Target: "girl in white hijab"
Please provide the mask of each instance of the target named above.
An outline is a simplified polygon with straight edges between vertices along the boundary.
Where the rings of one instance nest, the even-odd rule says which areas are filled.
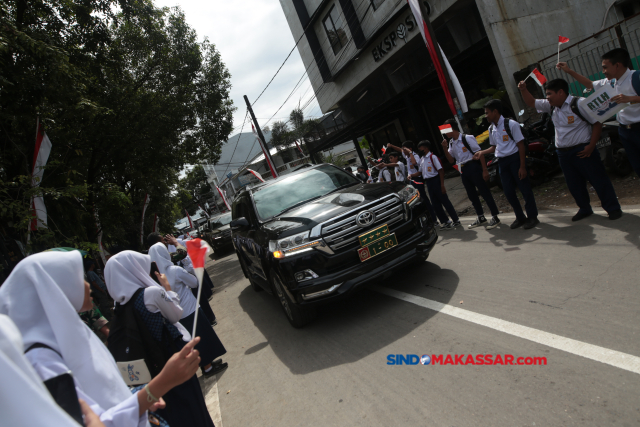
[[[29,256],[18,264],[0,289],[0,313],[7,314],[14,322],[22,335],[27,358],[43,382],[71,371],[78,396],[86,402],[107,427],[148,427],[147,409],[155,410],[164,406],[163,400],[151,404],[147,394],[150,389],[154,395],[160,396],[192,375],[193,361],[199,359],[197,351],[187,351],[165,366],[164,375],[159,375],[150,382],[148,388],[132,395],[125,383],[110,352],[97,337],[79,318],[78,313],[92,308],[89,284],[84,280],[82,258],[78,251],[66,252],[47,252]],[[195,341],[188,345],[193,348]]]
[[[183,314],[178,295],[172,291],[172,285],[165,275],[156,273],[162,286],[153,281],[150,276],[151,268],[151,257],[132,251],[123,251],[110,258],[105,267],[106,285],[111,296],[118,305],[132,304],[153,338],[170,351],[179,351],[185,344],[178,329],[184,327],[178,322]],[[192,374],[191,378],[165,395],[167,407],[156,412],[172,427],[213,427],[213,423],[207,409],[197,376]],[[114,322],[118,321],[119,310],[116,306],[116,318]],[[163,244],[159,243],[164,249],[171,263],[169,254]],[[158,265],[160,272],[169,270]],[[188,345],[200,340],[197,338]]]

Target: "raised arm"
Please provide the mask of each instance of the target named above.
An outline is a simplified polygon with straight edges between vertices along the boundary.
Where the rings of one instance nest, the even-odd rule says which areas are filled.
[[[561,70],[570,75],[589,90],[593,89],[593,85],[592,81],[588,78],[579,74],[573,70],[569,68],[568,64],[565,62],[559,62],[556,66],[556,68]]]
[[[518,85],[518,87],[525,103],[528,107],[534,107],[535,105],[535,99],[531,93],[529,92],[525,82],[524,81],[520,81]]]

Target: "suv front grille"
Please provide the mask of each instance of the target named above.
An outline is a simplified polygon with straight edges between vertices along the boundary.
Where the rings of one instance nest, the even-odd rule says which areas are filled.
[[[389,195],[384,198],[346,213],[323,224],[321,234],[324,240],[332,250],[336,251],[344,248],[356,242],[359,235],[363,234],[367,231],[382,225],[386,224],[390,225],[403,219],[405,213],[403,205],[397,196],[393,195]],[[375,221],[369,226],[365,228],[361,227],[356,224],[356,216],[366,210],[371,211],[375,213]]]

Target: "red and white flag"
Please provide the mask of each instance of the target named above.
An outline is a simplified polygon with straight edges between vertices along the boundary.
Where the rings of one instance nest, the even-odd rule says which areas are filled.
[[[543,86],[547,81],[546,77],[536,69],[534,69],[531,74],[527,77],[531,77],[539,86]]]
[[[198,288],[196,301],[200,300],[204,271],[205,269],[206,257],[208,253],[212,252],[211,247],[203,240],[198,238],[191,240],[185,242],[188,254],[192,262],[193,268],[199,284]],[[192,337],[196,338],[196,329],[199,310],[196,310],[193,325]]]
[[[198,204],[198,206],[200,209],[204,214],[207,218],[210,218],[210,216],[206,210],[204,209]]]
[[[42,180],[44,169],[51,151],[52,144],[43,129],[42,123],[41,125],[37,119],[36,136],[32,174],[32,186],[35,187],[39,186]],[[30,224],[29,230],[33,231],[40,227],[47,228],[47,213],[42,196],[32,197],[31,204],[31,208],[34,213],[33,218]]]
[[[299,155],[302,156],[299,158],[304,158],[305,156],[303,151],[300,145],[296,139],[295,143],[297,147]]]
[[[185,210],[186,216],[188,220],[191,230],[192,229],[194,228],[194,225],[190,216],[186,208]]]
[[[154,220],[152,232],[158,232],[159,226],[159,221],[160,219],[157,214],[154,214]]]
[[[270,155],[270,153],[266,144],[258,135],[252,122],[252,130],[259,143],[261,147],[267,163],[272,174],[273,178],[278,178],[278,176],[275,165],[274,165]]]
[[[247,171],[248,171],[253,175],[259,180],[262,182],[266,182],[265,181],[262,177],[261,174],[251,169],[247,169]]]
[[[216,186],[216,188],[218,192],[223,200],[227,209],[230,211],[231,209],[229,203],[228,203],[224,194],[219,187]]]
[[[451,125],[450,124],[446,124],[446,125],[439,126],[439,131],[440,129],[441,134],[445,135],[445,134],[453,132],[453,129]]]
[[[140,240],[140,244],[143,245],[144,224],[144,219],[147,207],[148,207],[150,200],[150,198],[148,192],[145,196],[145,199],[142,211],[141,225]]]
[[[559,42],[558,40],[559,45],[562,44],[566,43],[570,41],[570,39],[562,36],[559,36]]]

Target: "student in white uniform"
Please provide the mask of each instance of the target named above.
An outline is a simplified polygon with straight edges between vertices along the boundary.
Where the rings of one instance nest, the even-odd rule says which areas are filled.
[[[213,364],[214,360],[225,354],[226,350],[211,326],[206,315],[199,305],[191,290],[198,288],[198,279],[193,275],[188,273],[184,268],[173,265],[170,255],[164,243],[156,243],[149,250],[150,260],[156,263],[160,272],[166,275],[171,287],[179,295],[183,312],[180,322],[188,331],[192,331],[196,310],[200,310],[198,316],[198,323],[196,329],[196,335],[200,337],[201,341],[195,348],[200,352],[202,372],[208,378],[226,369],[228,364],[218,360]]]
[[[405,165],[400,160],[400,153],[394,151],[388,154],[389,159],[389,163],[383,163],[379,166],[386,168],[382,170],[382,174],[385,181],[389,182],[393,181],[400,182],[404,182],[407,178],[405,169]],[[394,179],[392,179],[390,170],[394,170]]]
[[[491,192],[485,181],[489,179],[489,175],[484,157],[482,155],[479,160],[473,160],[473,154],[481,150],[475,137],[471,135],[466,135],[459,132],[458,124],[455,119],[449,119],[444,123],[451,126],[452,132],[445,135],[451,141],[443,140],[442,143],[446,157],[451,164],[456,163],[461,174],[461,179],[467,193],[468,197],[472,204],[477,215],[477,219],[469,226],[470,229],[485,225],[487,229],[492,229],[496,227],[501,223],[498,217],[499,211]],[[483,208],[478,195],[479,191],[490,210],[492,217],[489,223],[485,218]]]
[[[516,229],[522,226],[526,229],[530,229],[539,224],[537,207],[532,189],[529,181],[525,163],[526,159],[524,141],[520,126],[517,121],[502,117],[503,105],[500,100],[495,99],[486,103],[484,107],[487,119],[490,124],[489,130],[490,148],[474,153],[474,160],[480,160],[481,156],[492,153],[499,159],[499,172],[505,195],[513,209],[517,219],[511,224],[510,229]],[[523,211],[516,193],[517,186],[520,190],[525,201],[526,217]]]
[[[597,89],[608,84],[612,86],[617,95],[610,99],[617,103],[629,103],[631,104],[616,114],[619,123],[618,134],[626,152],[627,157],[636,173],[640,176],[640,71],[631,69],[631,60],[628,51],[622,48],[616,48],[602,55],[602,67],[605,79],[594,81],[571,70],[565,62],[558,63],[557,67],[572,76],[588,89]]]
[[[578,102],[579,98],[569,95],[569,87],[568,82],[562,79],[555,79],[545,83],[546,100],[535,99],[528,90],[524,81],[520,82],[518,86],[525,102],[528,106],[536,108],[539,113],[550,113],[555,127],[555,140],[559,162],[564,174],[567,185],[579,209],[571,221],[578,221],[593,214],[589,193],[587,189],[587,181],[592,185],[601,201],[602,207],[609,215],[610,221],[622,217],[622,212],[613,186],[607,174],[596,146],[601,134],[602,124],[596,120],[588,121],[589,115]]]
[[[78,423],[54,401],[50,393],[23,353],[23,341],[18,329],[8,316],[0,314],[0,379],[0,427],[19,427],[42,426],[69,427],[79,427]],[[79,404],[85,423],[86,427],[100,427],[104,425],[85,402]]]
[[[418,149],[423,155],[417,172],[424,180],[427,186],[432,203],[441,224],[440,230],[450,230],[461,225],[457,214],[453,206],[448,197],[444,183],[444,171],[438,157],[431,152],[431,145],[429,141],[423,140],[418,145]],[[445,208],[451,218],[447,216]],[[415,178],[411,174],[409,178]]]
[[[91,309],[90,286],[84,279],[82,257],[78,251],[66,252],[46,252],[32,255],[19,262],[0,289],[0,313],[7,314],[17,326],[23,338],[26,356],[41,379],[47,381],[71,372],[78,397],[86,401],[106,427],[148,427],[147,410],[155,411],[165,406],[160,397],[192,376],[197,368],[197,353],[190,352],[195,342],[188,344],[188,351],[169,360],[162,371],[141,391],[131,394],[123,379],[111,354],[98,338],[80,319],[77,313]],[[150,398],[156,395],[157,401]]]

